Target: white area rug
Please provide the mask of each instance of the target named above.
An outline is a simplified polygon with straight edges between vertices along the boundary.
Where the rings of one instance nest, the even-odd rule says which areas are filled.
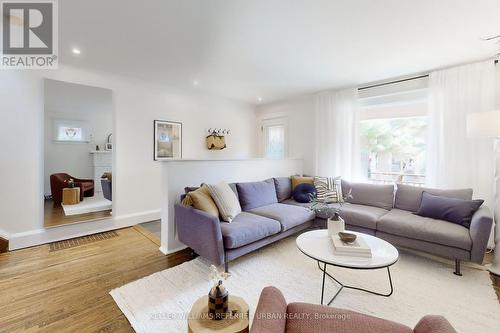
[[[66,216],[73,215],[82,214],[101,211],[112,209],[112,202],[104,198],[101,192],[97,192],[93,197],[85,197],[84,200],[77,204],[73,205],[62,205],[64,212]]]
[[[497,299],[488,272],[463,266],[463,277],[452,275],[452,266],[410,252],[400,251],[400,259],[391,269],[395,290],[393,295],[387,298],[348,289],[344,289],[335,300],[332,306],[353,310],[402,323],[412,327],[426,314],[439,314],[445,316],[460,333],[486,333],[500,332],[500,305]],[[189,313],[191,306],[198,297],[207,294],[210,286],[208,280],[208,265],[201,257],[172,268],[151,275],[111,291],[112,296],[133,327],[138,332],[187,332],[187,326],[185,316]],[[288,302],[302,301],[319,304],[321,290],[322,274],[317,267],[316,262],[299,252],[295,245],[295,237],[291,237],[229,263],[232,275],[226,284],[230,294],[242,296],[250,306],[250,315],[254,313],[262,287],[273,285],[282,290]],[[386,292],[388,288],[386,270],[365,271],[332,268],[328,270],[344,283]],[[333,283],[327,283],[325,298],[332,297],[337,287]]]

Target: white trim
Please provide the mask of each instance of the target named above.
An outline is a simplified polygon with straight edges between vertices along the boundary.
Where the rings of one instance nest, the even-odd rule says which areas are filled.
[[[82,223],[65,225],[55,228],[37,229],[24,232],[11,234],[9,238],[9,250],[14,250],[39,245],[62,240],[79,237],[102,232],[128,227],[141,223],[160,219],[161,211],[157,210],[145,211],[143,212],[118,216],[108,219]]]
[[[168,255],[185,249],[188,247],[186,246],[181,246],[171,250],[170,251],[165,248],[166,247],[161,246],[159,249],[164,255]]]

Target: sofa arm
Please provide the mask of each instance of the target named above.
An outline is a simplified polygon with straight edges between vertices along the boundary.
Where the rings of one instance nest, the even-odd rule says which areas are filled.
[[[491,213],[488,207],[484,206],[477,211],[475,213],[472,218],[470,228],[469,230],[472,241],[471,257],[471,261],[476,263],[483,264],[482,263],[487,246],[491,231],[493,220]]]
[[[451,325],[448,320],[441,316],[433,315],[427,315],[422,318],[417,324],[414,329],[414,333],[457,333],[455,329]]]
[[[281,291],[274,287],[266,287],[262,290],[253,320],[250,332],[253,333],[268,333],[266,332],[280,333],[285,332],[286,326],[287,303]]]
[[[224,264],[224,248],[219,219],[200,210],[178,204],[175,204],[175,219],[179,240],[192,249],[201,256],[209,260],[216,265],[220,265]]]

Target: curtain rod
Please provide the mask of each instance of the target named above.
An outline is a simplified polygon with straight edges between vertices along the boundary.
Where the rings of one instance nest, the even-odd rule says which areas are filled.
[[[358,88],[358,91],[366,90],[367,89],[374,88],[387,85],[399,83],[413,80],[425,78],[429,77],[429,74],[422,74],[424,75],[420,75],[413,77],[411,77],[403,79],[395,80],[387,82],[380,83],[362,87]],[[497,65],[499,61],[499,59],[495,59],[494,62],[495,65]]]
[[[426,75],[421,75],[413,77],[402,79],[392,81],[376,84],[371,85],[358,88],[358,91],[387,85],[399,83],[414,80],[429,77],[429,74],[424,74]]]

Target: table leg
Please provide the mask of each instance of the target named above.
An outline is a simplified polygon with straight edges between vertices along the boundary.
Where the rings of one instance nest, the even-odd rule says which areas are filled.
[[[330,274],[327,272],[326,265],[328,264],[324,263],[323,269],[320,265],[320,263],[318,260],[318,267],[323,273],[322,293],[321,298],[321,304],[323,304],[325,277],[327,276],[337,283],[340,287],[335,294],[328,303],[329,306],[338,295],[343,288],[345,288],[362,291],[370,293],[376,295],[380,296],[387,297],[391,296],[394,290],[390,271],[390,267],[386,267],[390,286],[390,293],[382,293],[362,288],[346,285],[342,283]]]
[[[326,263],[324,264],[323,273],[322,283],[321,300],[321,305],[323,305],[324,292],[325,282],[325,278],[327,273],[326,272]],[[319,263],[318,261],[318,265],[319,267]]]

